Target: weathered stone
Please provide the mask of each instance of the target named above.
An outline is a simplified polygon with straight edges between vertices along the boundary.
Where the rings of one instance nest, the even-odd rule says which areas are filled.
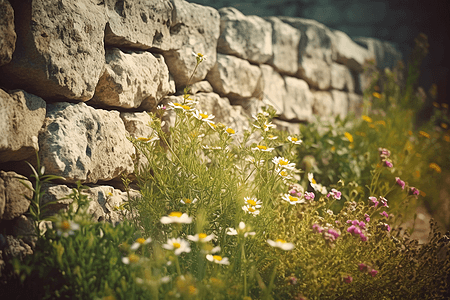
[[[277,114],[279,115],[284,113],[284,101],[286,94],[285,82],[282,76],[277,72],[269,65],[262,65],[260,66],[262,77],[263,87],[263,103],[273,106],[275,109]]]
[[[0,89],[0,126],[1,130],[0,143],[0,162],[13,161],[19,161],[29,157],[39,150],[38,141],[38,132],[44,122],[46,107],[45,101],[35,95],[29,94],[21,90],[14,91],[10,94]]]
[[[104,107],[140,108],[148,110],[155,108],[160,99],[169,94],[175,92],[175,85],[173,81],[170,81],[169,72],[162,55],[145,52],[123,52],[117,48],[106,50],[106,62],[103,74],[100,78],[95,90],[94,97],[88,102],[91,104]]]
[[[11,235],[7,235],[6,238],[6,245],[7,245],[3,250],[3,258],[10,259],[17,257],[21,259],[27,255],[29,255],[33,254],[33,252],[30,246],[21,239],[20,238],[16,238]]]
[[[278,71],[285,74],[294,75],[297,73],[298,69],[299,44],[301,35],[300,31],[285,23],[275,17],[269,17],[265,19],[270,22],[272,26],[272,42],[273,54],[267,63],[272,66]]]
[[[25,187],[20,181],[21,180],[30,187],[32,187],[31,183],[24,177],[19,175],[14,172],[8,172],[0,171],[0,199],[5,199],[0,201],[0,203],[4,202],[4,208],[3,215],[0,215],[0,219],[11,220],[25,213],[29,209],[30,201],[26,197],[32,198],[33,192]],[[1,213],[1,207],[0,210]]]
[[[392,43],[385,41],[378,40],[373,38],[359,37],[354,39],[356,43],[357,43],[367,49],[372,57],[375,57],[377,67],[381,69],[388,68],[394,68],[399,60],[402,60],[402,54]]]
[[[331,71],[330,66],[325,62],[321,60],[304,58],[301,65],[301,68],[299,68],[298,77],[302,78],[312,86],[321,90],[326,90],[330,88],[331,84]]]
[[[170,30],[171,34],[171,50],[162,52],[163,53],[170,72],[172,74],[178,89],[183,88],[187,85],[203,80],[206,76],[209,70],[215,65],[217,53],[216,50],[217,40],[220,33],[220,15],[214,8],[189,3],[183,0],[171,0],[174,8],[172,22]],[[192,76],[196,63],[196,59],[192,53],[200,53],[207,57],[198,67]]]
[[[330,69],[331,71],[331,87],[334,89],[341,90],[345,90],[350,92],[354,92],[355,90],[355,85],[353,77],[349,69],[345,66],[340,64],[334,63],[333,62]]]
[[[148,50],[152,48],[157,48],[163,50],[169,50],[171,45],[170,32],[170,26],[172,22],[172,14],[173,6],[170,0],[147,1],[141,0],[126,1],[120,0],[106,0],[106,12],[108,17],[108,21],[105,32],[105,44],[109,46]]]
[[[286,90],[286,94],[283,100],[284,104],[283,112],[280,116],[281,119],[292,121],[309,121],[312,115],[313,96],[310,91],[308,84],[303,80],[294,77],[284,76],[285,86]]]
[[[27,244],[33,248],[34,247],[37,240],[36,230],[35,229],[33,220],[31,218],[24,215],[21,215],[13,220],[12,229],[12,235],[21,239]]]
[[[361,116],[363,112],[364,105],[363,100],[363,96],[358,94],[353,93],[349,93],[348,96],[349,103],[348,110],[349,112],[353,112],[354,113],[356,117],[361,117]]]
[[[311,91],[313,96],[313,114],[323,118],[327,118],[328,119],[332,117],[333,111],[333,99],[330,92],[324,91]]]
[[[125,112],[120,113],[120,117],[124,123],[125,128],[128,133],[132,136],[136,138],[141,137],[149,137],[153,135],[154,131],[149,125],[152,120],[148,113],[144,112],[137,112],[133,113]]]
[[[294,123],[285,121],[278,119],[273,119],[272,122],[277,126],[277,130],[281,130],[286,131],[290,134],[293,135],[299,135],[300,133],[300,128],[299,123]]]
[[[91,215],[94,221],[105,221],[113,223],[113,224],[122,220],[122,215],[119,207],[128,201],[127,193],[117,189],[115,189],[111,186],[94,186],[82,191],[81,193],[88,196],[90,201],[86,212]],[[48,206],[50,214],[54,214],[61,210],[67,210],[69,206],[73,201],[72,199],[62,199],[67,197],[72,191],[72,189],[64,185],[47,184],[42,187],[46,192],[43,198],[43,203],[47,203],[51,201],[57,201],[57,203]],[[139,192],[134,190],[130,190],[130,197],[135,198],[140,196]]]
[[[265,63],[272,57],[272,27],[270,23],[257,16],[246,16],[234,7],[226,7],[219,10],[220,16],[220,35],[217,46],[218,53],[233,55],[250,61],[256,63]]]
[[[16,38],[17,38],[14,28],[14,13],[13,9],[8,0],[0,0],[0,66],[8,63],[11,61],[13,53],[15,49]]]
[[[133,170],[131,156],[134,151],[132,144],[126,138],[127,133],[118,112],[92,108],[83,103],[76,104],[64,103],[57,103],[47,105],[47,114],[44,127],[39,136],[41,164],[45,166],[48,173],[65,177],[68,182],[74,182],[78,181],[96,183],[99,179],[104,181],[114,179],[124,172],[130,174]]]
[[[274,106],[269,103],[267,99],[263,98],[264,99],[258,99],[260,98],[252,97],[254,98],[244,99],[240,101],[233,102],[233,105],[238,105],[243,108],[244,113],[249,117],[255,116],[256,115],[261,112],[263,107]]]
[[[247,61],[230,55],[218,54],[216,64],[207,75],[207,79],[213,87],[215,92],[221,95],[229,98],[233,101],[234,98],[248,98],[259,95],[261,92],[261,71],[259,67],[252,65]]]
[[[190,92],[191,94],[195,94],[201,92],[209,93],[213,92],[213,88],[209,82],[205,80],[206,81],[201,81],[193,84],[193,85],[190,86]]]
[[[336,53],[336,62],[340,63],[345,65],[351,69],[358,72],[362,72],[363,68],[363,64],[367,61],[374,58],[374,55],[369,52],[368,50],[354,42],[347,34],[341,31],[335,30],[334,29],[332,37],[333,45],[335,49]]]
[[[337,116],[338,115],[342,118],[346,117],[348,113],[349,102],[348,95],[346,92],[339,91],[335,90],[331,90],[331,94],[333,99],[333,115]]]
[[[20,88],[48,100],[60,100],[67,99],[77,101],[87,101],[92,97],[104,64],[104,30],[106,22],[105,8],[89,0],[62,2],[56,3],[50,0],[41,1],[14,1],[13,6],[15,13],[16,30],[18,37],[13,58],[10,63],[0,67],[0,72],[2,73],[1,82],[6,87],[11,89]]]

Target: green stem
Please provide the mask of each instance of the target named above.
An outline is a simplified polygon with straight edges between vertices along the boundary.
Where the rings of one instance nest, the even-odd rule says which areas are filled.
[[[267,289],[266,288],[265,299],[270,299],[270,295],[273,288],[273,284],[275,279],[277,269],[279,262],[277,261],[274,266],[274,268],[271,275],[269,285]]]

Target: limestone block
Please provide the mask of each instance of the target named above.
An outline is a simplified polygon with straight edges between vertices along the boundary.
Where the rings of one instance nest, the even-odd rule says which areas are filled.
[[[136,138],[141,137],[148,137],[152,136],[154,131],[149,125],[151,121],[151,117],[145,112],[121,112],[120,117],[124,123],[125,128],[128,134]]]
[[[34,222],[31,218],[24,215],[20,215],[19,217],[15,218],[12,222],[12,232],[11,232],[13,236],[21,238],[25,243],[29,245],[33,248],[37,239]]]
[[[362,46],[368,50],[371,56],[375,57],[377,66],[378,68],[383,69],[387,67],[391,69],[394,68],[399,60],[402,60],[402,55],[395,45],[389,42],[380,40],[373,38],[361,37],[357,37],[359,38],[355,38],[355,42]]]
[[[27,185],[31,187],[31,183],[25,177],[21,176],[14,172],[8,172],[0,171],[0,219],[7,220],[11,220],[23,214],[28,210],[30,203],[26,198],[26,196],[30,198],[33,196],[33,192],[25,187],[20,181],[21,178]],[[2,210],[2,202],[3,204],[3,214],[1,214]]]
[[[92,99],[88,103],[102,107],[140,108],[150,110],[156,107],[157,103],[165,96],[175,92],[175,83],[170,80],[169,72],[162,55],[145,52],[123,52],[117,48],[113,48],[106,51],[106,62],[103,73],[95,89],[95,93]]]
[[[281,130],[286,131],[290,134],[293,135],[299,135],[300,133],[300,128],[299,123],[297,123],[289,122],[278,119],[273,119],[272,122],[277,126],[277,130]]]
[[[272,27],[270,23],[257,16],[246,16],[234,7],[226,7],[219,10],[220,16],[220,35],[217,46],[218,53],[233,55],[259,64],[267,62],[271,57],[273,52],[272,47]]]
[[[0,0],[0,66],[8,63],[11,61],[13,53],[15,49],[15,45],[17,37],[14,26],[14,13],[13,9],[8,0]]]
[[[217,52],[216,51],[217,42],[220,32],[220,16],[217,10],[213,8],[187,2],[183,0],[171,0],[173,7],[173,17],[170,29],[171,35],[171,43],[170,50],[163,53],[170,72],[172,74],[178,89],[183,88],[189,83],[190,84],[203,80],[206,76],[209,70],[215,65]],[[206,60],[201,63],[192,77],[191,76],[196,64],[196,60],[192,53],[200,53],[206,56]]]
[[[294,77],[284,76],[285,85],[286,91],[286,95],[283,100],[284,106],[283,112],[280,116],[280,118],[285,120],[292,121],[309,121],[312,116],[313,97],[310,91],[308,84],[303,80]]]
[[[44,123],[46,107],[45,101],[35,95],[29,94],[21,90],[12,91],[11,95],[0,89],[0,127],[1,131],[0,140],[0,163],[8,161],[19,161],[27,158],[33,155],[39,150],[38,141],[38,132]]]
[[[284,100],[286,95],[286,91],[285,82],[282,76],[277,72],[269,65],[262,65],[260,66],[262,77],[263,87],[263,102],[274,107],[278,115],[284,114]]]
[[[89,0],[65,1],[56,3],[52,0],[42,0],[40,1],[14,1],[13,6],[15,13],[16,30],[18,37],[13,58],[10,63],[0,67],[0,73],[2,73],[1,83],[9,89],[20,88],[41,97],[46,100],[61,100],[86,101],[92,97],[104,64],[104,30],[106,23],[105,8]]]
[[[349,93],[348,95],[349,105],[349,109],[348,107],[349,112],[353,112],[355,115],[358,118],[362,116],[364,106],[363,103],[363,96],[358,94],[353,93]]]
[[[124,172],[132,174],[133,164],[131,159],[134,149],[130,141],[126,139],[127,132],[118,112],[92,108],[84,103],[73,104],[69,103],[56,103],[47,105],[47,113],[44,127],[39,136],[41,163],[45,166],[48,173],[65,177],[68,182],[75,182],[79,180],[88,183],[95,183],[99,180],[105,181],[114,179]]]
[[[33,251],[30,246],[21,239],[20,238],[16,238],[11,235],[7,235],[6,238],[6,245],[7,245],[3,250],[3,258],[6,260],[10,260],[15,257],[17,257],[21,259],[27,255],[29,255],[33,254]]]
[[[200,92],[204,92],[209,93],[213,92],[213,88],[209,82],[205,80],[203,81],[197,82],[190,86],[190,92],[191,94],[195,94]]]
[[[302,62],[301,67],[299,67],[298,76],[308,82],[311,86],[321,90],[326,90],[330,88],[331,84],[331,69],[329,64],[322,60],[305,58]]]
[[[349,69],[344,65],[334,63],[330,66],[331,82],[331,87],[334,89],[341,90],[345,90],[350,92],[354,92],[355,90],[355,83],[352,75]]]
[[[172,14],[173,6],[170,0],[147,1],[141,0],[126,1],[118,0],[106,0],[106,10],[108,21],[105,32],[105,44],[109,46],[147,50],[153,47],[162,50],[169,50],[171,45],[170,34],[170,26],[172,22]]]
[[[333,115],[337,116],[338,115],[342,118],[346,117],[348,113],[349,102],[348,95],[346,92],[344,92],[336,90],[331,90],[331,94],[333,99]]]
[[[237,101],[233,102],[233,105],[242,107],[243,110],[247,117],[251,117],[254,116],[263,111],[262,109],[263,107],[274,106],[263,99],[265,98],[261,99],[255,97],[248,99],[244,99],[240,101]]]
[[[213,87],[215,92],[222,96],[229,97],[232,102],[234,98],[249,98],[260,94],[262,90],[261,81],[261,71],[259,67],[252,65],[247,61],[233,56],[221,54],[217,54],[217,62],[216,64],[207,75],[207,79]]]
[[[313,114],[323,118],[327,118],[328,119],[332,117],[333,113],[333,99],[331,93],[327,91],[311,91],[313,96]]]
[[[368,50],[354,42],[347,34],[341,31],[335,30],[334,29],[332,37],[333,44],[335,48],[336,54],[336,62],[346,65],[349,68],[357,72],[363,72],[363,64],[367,61],[375,58],[374,54],[371,54]]]
[[[272,26],[272,42],[273,54],[267,63],[272,66],[278,71],[285,74],[294,75],[297,73],[298,69],[299,44],[301,35],[300,31],[285,23],[275,17],[269,17],[265,19],[270,22]]]
[[[91,215],[94,221],[105,221],[113,223],[119,222],[123,219],[121,213],[114,207],[118,207],[128,201],[127,193],[115,188],[111,186],[94,186],[82,191],[82,194],[87,195],[90,201],[86,212]],[[72,199],[62,199],[68,196],[73,190],[66,185],[46,184],[43,187],[46,193],[43,198],[43,204],[52,201],[58,201],[57,204],[48,205],[50,214],[54,214],[61,210],[66,210],[72,202]],[[130,197],[135,198],[140,196],[139,192],[134,190],[130,190]]]

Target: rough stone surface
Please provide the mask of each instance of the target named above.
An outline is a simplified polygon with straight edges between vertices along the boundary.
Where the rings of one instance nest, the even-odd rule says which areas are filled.
[[[34,248],[37,237],[34,225],[32,219],[24,215],[21,215],[13,220],[12,231],[12,235],[21,239],[27,244],[33,248]]]
[[[39,136],[41,164],[45,166],[48,173],[65,177],[68,182],[74,182],[78,180],[88,183],[94,183],[100,180],[106,181],[116,178],[123,172],[132,173],[133,167],[131,156],[134,151],[132,144],[126,138],[127,133],[118,112],[92,108],[83,103],[74,104],[66,103],[57,103],[47,105],[47,114],[44,127]]]
[[[145,52],[123,52],[117,48],[106,50],[106,62],[103,73],[95,89],[95,93],[89,104],[108,107],[135,108],[139,107],[150,110],[156,107],[157,103],[165,96],[176,91],[174,81],[170,81],[169,72],[162,55]]]
[[[353,93],[349,93],[348,96],[349,104],[348,108],[349,112],[353,112],[354,113],[356,117],[358,117],[362,116],[363,110],[363,99],[362,95],[357,94]]]
[[[232,100],[235,98],[248,98],[259,95],[261,92],[261,71],[259,67],[252,65],[247,61],[230,55],[218,54],[216,64],[207,75],[207,79],[213,87],[215,92]]]
[[[14,13],[13,9],[8,0],[0,0],[0,66],[10,62],[12,58],[13,53],[15,49],[15,45],[17,36],[14,27]]]
[[[190,92],[191,94],[195,94],[200,92],[204,92],[209,93],[213,92],[213,88],[209,82],[205,80],[206,81],[201,81],[193,84],[193,85],[190,86]]]
[[[299,70],[298,76],[308,82],[311,86],[322,90],[326,90],[330,88],[331,84],[331,71],[330,66],[325,62],[321,60],[304,58],[302,62],[301,67]]]
[[[86,212],[91,215],[94,221],[105,221],[113,223],[119,222],[123,219],[120,211],[115,208],[128,201],[127,193],[117,189],[115,189],[111,186],[95,186],[82,191],[82,194],[87,195],[90,201]],[[43,188],[46,192],[42,202],[46,203],[52,201],[58,201],[58,203],[53,205],[49,205],[50,214],[56,213],[60,210],[66,210],[72,202],[72,199],[59,200],[66,197],[72,192],[72,189],[65,185],[46,184]],[[140,193],[134,190],[130,190],[130,198],[139,197]]]
[[[38,141],[38,132],[44,122],[46,107],[45,101],[35,95],[29,94],[21,90],[14,91],[9,94],[0,89],[0,128],[1,132],[0,139],[0,162],[13,161],[17,161],[25,159],[33,155],[39,150]]]
[[[172,22],[172,14],[173,6],[170,0],[147,1],[143,0],[126,1],[118,0],[106,0],[106,10],[108,21],[105,32],[105,44],[109,46],[121,47],[148,50],[151,48],[155,48],[163,50],[169,50],[171,45],[170,32],[170,26]]]
[[[9,89],[19,88],[39,96],[46,100],[62,100],[87,101],[92,97],[104,64],[104,30],[106,22],[105,8],[89,0],[56,2],[49,0],[41,1],[14,1],[13,6],[15,12],[17,39],[14,55],[10,63],[0,67],[2,75],[0,82]]]
[[[11,235],[7,235],[6,238],[6,245],[7,245],[3,250],[3,257],[7,259],[11,259],[15,257],[22,258],[27,255],[29,255],[33,254],[33,252],[30,246],[21,239],[16,238]]]
[[[336,62],[346,65],[349,68],[358,72],[362,72],[363,68],[363,65],[366,61],[374,58],[374,54],[372,54],[366,49],[356,43],[345,33],[334,29],[332,38],[333,42],[336,52]]]
[[[284,113],[284,101],[286,94],[285,82],[282,76],[277,72],[269,65],[262,65],[260,66],[262,77],[263,87],[263,103],[273,106],[275,109],[277,114],[279,115]]]
[[[346,117],[348,113],[349,102],[348,95],[348,94],[344,92],[335,90],[332,90],[331,93],[333,100],[333,115],[337,116],[338,115],[342,118]]]
[[[377,63],[377,67],[381,69],[387,68],[391,68],[395,67],[398,61],[402,59],[402,54],[393,44],[386,41],[383,41],[372,38],[363,37],[359,37],[354,39],[356,43],[357,43],[367,49],[372,57],[375,57]]]
[[[272,27],[270,23],[257,16],[246,16],[235,8],[231,7],[226,7],[219,10],[220,16],[220,35],[217,46],[218,52],[223,54],[234,55],[252,62],[260,64],[268,61],[271,57],[273,53],[272,48]]]
[[[215,65],[216,59],[216,48],[217,42],[220,32],[220,16],[217,10],[209,7],[189,3],[183,0],[172,0],[173,8],[172,22],[170,30],[171,34],[171,50],[162,52],[163,53],[170,72],[172,74],[178,89],[183,88],[189,83],[190,84],[203,80],[206,76],[209,70]],[[191,76],[196,64],[196,60],[192,53],[202,53],[207,58],[201,63],[192,77]]]
[[[0,171],[0,207],[2,202],[4,204],[4,208],[3,213],[0,217],[0,219],[7,220],[11,220],[23,214],[28,210],[30,203],[26,197],[32,198],[33,192],[25,187],[20,181],[19,178],[21,178],[24,182],[26,184],[31,188],[31,183],[25,177],[21,176],[14,172],[8,172]],[[0,208],[0,214],[1,212],[1,206]]]
[[[309,121],[312,115],[313,96],[310,91],[307,83],[303,80],[294,77],[284,76],[285,85],[286,91],[286,95],[284,99],[283,98],[284,106],[283,112],[280,116],[281,119],[292,121]]]
[[[300,133],[300,127],[298,123],[293,123],[285,121],[278,119],[273,119],[272,122],[278,127],[275,129],[279,130],[283,130],[288,132],[289,134],[294,135],[299,135]]]
[[[333,113],[333,99],[331,93],[327,91],[311,91],[313,96],[313,113],[319,117],[326,118],[328,119],[332,117]]]
[[[299,46],[301,34],[300,31],[285,23],[275,17],[270,17],[265,19],[270,22],[272,26],[272,42],[273,54],[267,63],[274,67],[278,72],[290,75],[295,75],[298,70],[298,66]]]
[[[340,64],[334,63],[333,62],[330,69],[331,71],[331,87],[334,89],[341,90],[345,90],[350,92],[354,92],[355,90],[355,85],[354,80],[350,71],[346,66]]]
[[[148,113],[144,112],[132,112],[134,113],[126,112],[120,113],[120,117],[124,123],[125,128],[128,133],[132,136],[136,138],[141,137],[149,137],[153,135],[154,131],[149,125],[151,118]]]

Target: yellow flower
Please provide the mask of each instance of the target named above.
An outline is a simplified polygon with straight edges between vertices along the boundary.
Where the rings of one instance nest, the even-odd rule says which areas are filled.
[[[450,142],[450,136],[448,135],[444,135],[444,137],[443,137],[446,142]]]
[[[441,173],[441,168],[435,163],[430,163],[429,166],[429,168],[434,169],[437,173]]]
[[[413,133],[410,129],[408,132],[408,135],[412,136],[413,134]]]
[[[353,137],[349,132],[345,132],[344,134],[347,139],[352,143],[353,141]]]
[[[381,98],[381,94],[377,93],[379,92],[374,92],[372,95],[376,98],[380,99]]]
[[[383,120],[378,120],[380,121],[376,121],[375,124],[380,125],[386,126],[386,122]]]
[[[362,117],[363,120],[369,123],[373,122],[371,121],[373,120],[369,117],[370,116],[364,115]]]
[[[336,148],[337,147],[333,146],[331,148],[331,152],[335,152]]]
[[[233,128],[227,127],[225,131],[230,135],[235,134],[235,130],[231,129]]]
[[[427,132],[421,131],[419,131],[419,134],[424,137],[429,139],[430,137],[430,136]]]
[[[449,128],[447,127],[449,126],[445,123],[441,123],[440,126],[445,129]]]

